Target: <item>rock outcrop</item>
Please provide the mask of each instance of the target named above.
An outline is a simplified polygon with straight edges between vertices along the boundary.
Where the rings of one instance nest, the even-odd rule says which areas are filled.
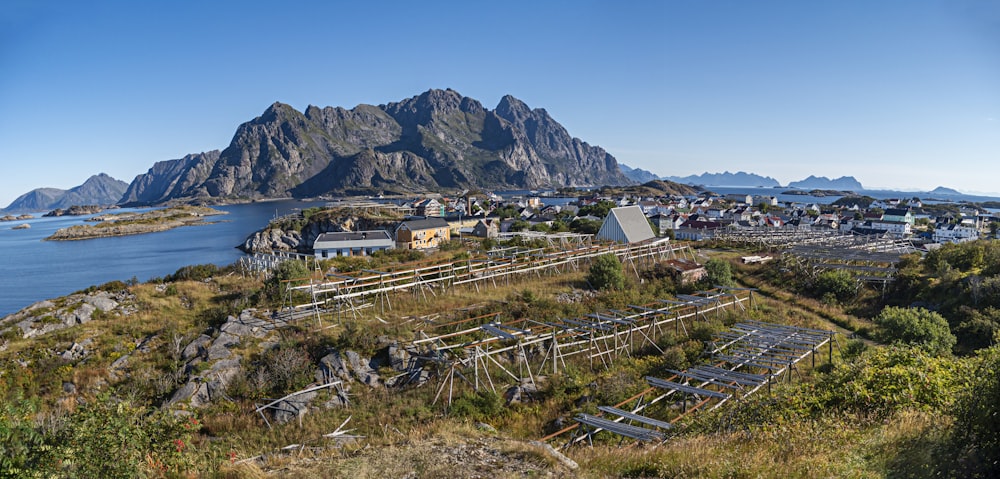
[[[31,338],[73,326],[90,322],[96,314],[128,314],[130,309],[122,307],[122,303],[129,302],[133,297],[127,292],[112,293],[105,291],[97,291],[92,293],[71,295],[56,301],[42,301],[31,305],[15,313],[0,319],[0,333],[4,333],[12,328],[17,328],[20,335],[24,338]]]

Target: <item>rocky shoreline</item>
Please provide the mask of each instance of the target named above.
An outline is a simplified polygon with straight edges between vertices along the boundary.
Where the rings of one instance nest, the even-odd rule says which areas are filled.
[[[206,207],[188,206],[177,207],[140,213],[121,213],[90,219],[98,223],[91,225],[76,225],[58,230],[46,239],[56,241],[89,239],[150,233],[170,230],[178,227],[204,223],[206,217],[227,214],[227,212]]]

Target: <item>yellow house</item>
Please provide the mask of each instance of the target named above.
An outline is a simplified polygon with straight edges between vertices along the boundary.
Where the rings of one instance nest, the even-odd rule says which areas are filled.
[[[426,249],[439,247],[441,243],[451,240],[449,223],[440,217],[429,217],[424,219],[403,221],[396,229],[396,247],[404,249]]]

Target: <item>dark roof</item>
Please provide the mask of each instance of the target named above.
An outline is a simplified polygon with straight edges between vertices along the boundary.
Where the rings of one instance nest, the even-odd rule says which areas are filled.
[[[412,231],[427,229],[446,228],[449,226],[447,221],[439,217],[427,217],[429,218],[403,221],[400,226]]]
[[[360,241],[361,240],[392,239],[388,232],[381,230],[372,230],[370,231],[346,232],[342,232],[322,233],[316,240],[316,242]]]
[[[908,214],[911,210],[904,208],[893,208],[891,209],[887,209],[884,211],[884,215],[897,216],[904,216]]]

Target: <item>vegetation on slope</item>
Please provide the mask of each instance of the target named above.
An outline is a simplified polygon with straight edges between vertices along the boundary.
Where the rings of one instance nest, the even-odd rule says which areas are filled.
[[[248,364],[244,376],[225,392],[229,400],[167,414],[162,407],[184,380],[180,348],[192,339],[248,308],[277,309],[288,303],[281,284],[315,273],[301,263],[288,263],[270,280],[247,276],[232,268],[193,266],[145,284],[112,283],[101,288],[131,293],[131,311],[101,315],[90,322],[27,340],[6,334],[0,355],[0,477],[81,476],[98,470],[103,477],[206,475],[255,476],[270,471],[293,477],[468,477],[473,475],[522,476],[538,469],[568,477],[648,476],[762,477],[993,477],[999,472],[1000,347],[971,343],[968,323],[974,310],[984,316],[999,305],[992,300],[996,243],[984,242],[943,249],[922,261],[908,257],[895,289],[887,294],[865,288],[841,295],[838,277],[823,286],[789,280],[778,266],[737,264],[738,251],[711,251],[711,278],[701,285],[677,285],[662,266],[644,267],[636,278],[610,261],[595,270],[526,277],[488,289],[456,288],[443,295],[394,295],[391,311],[375,313],[373,308],[330,328],[306,320],[281,330],[275,340],[249,341],[234,351]],[[414,318],[438,315],[456,320],[483,314],[501,314],[506,320],[575,317],[692,291],[728,280],[758,288],[755,309],[720,315],[658,338],[656,344],[616,360],[611,368],[591,368],[587,361],[570,361],[559,373],[538,380],[539,388],[527,401],[508,404],[501,393],[458,389],[451,405],[434,399],[437,383],[401,389],[354,386],[349,408],[312,411],[304,420],[269,426],[253,411],[263,398],[283,395],[306,385],[318,356],[332,348],[374,352],[388,340],[414,338]],[[619,448],[619,437],[599,433],[594,447],[575,446],[565,451],[581,467],[569,470],[538,446],[527,443],[566,426],[576,412],[596,413],[596,405],[616,404],[644,389],[642,377],[702,362],[703,341],[728,324],[747,318],[817,328],[847,328],[868,340],[838,340],[833,364],[801,365],[790,382],[775,383],[773,391],[682,421],[663,446]],[[363,258],[338,258],[320,265],[340,271],[387,268],[414,260],[411,252],[391,252]],[[336,445],[324,436],[348,419],[361,442]],[[473,255],[457,242],[421,262],[452,259]],[[58,353],[89,340],[89,356],[64,360]],[[609,278],[611,287],[582,294],[597,280],[590,273]],[[294,456],[276,452],[290,444],[301,445]],[[959,338],[954,356],[947,345],[952,331]],[[127,368],[109,366],[127,356]],[[659,414],[677,414],[665,404]],[[924,310],[908,309],[918,301]]]

